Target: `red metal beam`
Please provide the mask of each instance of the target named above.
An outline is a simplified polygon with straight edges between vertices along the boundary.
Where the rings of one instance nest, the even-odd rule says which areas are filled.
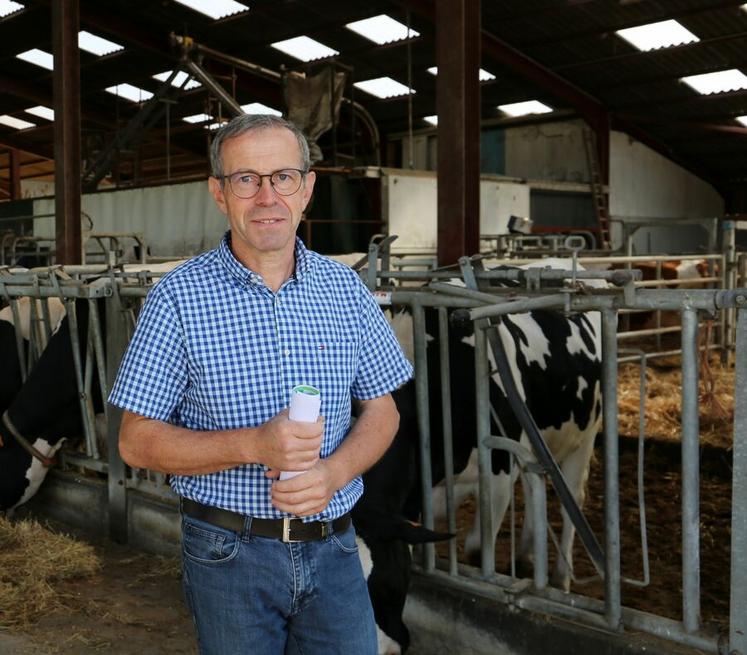
[[[480,64],[480,0],[439,0],[436,14],[437,112],[439,116],[437,182],[438,220],[437,258],[440,265],[455,264],[461,256],[479,253],[480,108],[479,68]]]
[[[62,264],[79,264],[82,259],[81,224],[81,170],[80,107],[80,73],[78,41],[79,21],[79,9],[78,0],[58,0],[52,4],[53,53],[55,62],[54,77],[54,98],[55,192],[56,262]]]
[[[9,179],[10,199],[15,200],[21,198],[20,171],[20,151],[16,149],[11,149],[9,152]]]

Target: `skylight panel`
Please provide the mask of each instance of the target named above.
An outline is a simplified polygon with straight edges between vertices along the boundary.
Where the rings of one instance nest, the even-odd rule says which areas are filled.
[[[346,24],[347,28],[380,45],[390,43],[420,36],[419,32],[412,29],[408,30],[407,26],[385,14],[380,15]]]
[[[412,94],[416,93],[414,89],[410,89],[406,86],[389,77],[381,77],[354,83],[354,86],[370,94],[383,99],[402,96],[406,95],[411,92]]]
[[[736,117],[736,120],[742,124],[743,125],[747,127],[747,115],[743,115],[743,116]],[[747,7],[747,5],[746,4],[743,8]]]
[[[712,73],[690,76],[681,78],[681,81],[687,84],[698,92],[704,95],[747,89],[747,77],[739,69],[731,69]]]
[[[202,123],[208,121],[213,120],[213,117],[204,113],[198,114],[187,116],[182,119],[183,120],[190,123]]]
[[[483,82],[490,81],[496,79],[495,75],[481,68],[479,70],[479,81]],[[434,66],[427,69],[427,72],[431,73],[432,75],[437,76],[438,68]]]
[[[423,120],[430,124],[436,127],[438,123],[438,119],[437,115],[429,115],[431,116],[427,116],[423,117]]]
[[[188,90],[200,87],[202,84],[198,81],[192,78],[183,88],[182,86],[185,80],[189,76],[184,71],[179,71],[171,82],[172,86]],[[165,72],[153,75],[154,78],[163,82],[167,81],[173,71],[165,71]]]
[[[78,40],[79,48],[98,56],[104,56],[124,49],[123,46],[108,40],[104,38],[85,31],[78,32]]]
[[[31,127],[35,127],[35,124],[30,122],[26,121],[7,115],[0,115],[0,123],[18,130],[26,129]]]
[[[16,57],[23,60],[49,70],[53,70],[53,55],[45,51],[35,48],[16,55]]]
[[[0,0],[0,18],[8,16],[19,11],[25,7],[21,4],[10,0]]]
[[[647,51],[681,45],[689,43],[698,42],[699,38],[675,20],[667,20],[615,31],[619,36],[641,51]]]
[[[50,121],[54,121],[54,112],[52,109],[45,106],[35,106],[24,110],[25,112],[42,118]]]
[[[233,0],[174,0],[177,2],[216,20],[232,15],[247,11],[249,7]]]
[[[151,98],[154,95],[148,91],[127,83],[124,83],[109,87],[104,90],[112,94],[137,103],[145,101]]]
[[[299,60],[306,62],[332,57],[341,53],[307,36],[301,36],[277,42],[271,44],[271,46]]]
[[[254,103],[246,104],[241,106],[241,109],[247,114],[268,114],[276,116],[282,116],[282,112],[261,103],[256,102]]]
[[[515,117],[532,114],[539,114],[553,112],[552,108],[536,100],[532,100],[522,102],[499,105],[498,109],[510,116]]]

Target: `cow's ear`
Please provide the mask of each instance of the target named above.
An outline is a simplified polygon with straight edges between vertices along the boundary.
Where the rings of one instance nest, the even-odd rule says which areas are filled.
[[[432,542],[448,540],[455,536],[454,534],[434,531],[424,527],[420,524],[402,518],[397,521],[396,530],[398,538],[410,544],[428,543]]]

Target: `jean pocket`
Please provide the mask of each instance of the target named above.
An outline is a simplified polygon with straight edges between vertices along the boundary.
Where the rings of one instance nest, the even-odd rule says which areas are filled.
[[[330,541],[338,547],[342,551],[349,554],[358,553],[358,545],[356,539],[356,533],[352,525],[346,531],[339,533],[333,533],[330,537]]]
[[[238,533],[222,529],[200,521],[185,517],[183,521],[182,534],[182,550],[185,557],[192,561],[204,564],[222,564],[230,561],[237,555],[240,544],[240,537]]]

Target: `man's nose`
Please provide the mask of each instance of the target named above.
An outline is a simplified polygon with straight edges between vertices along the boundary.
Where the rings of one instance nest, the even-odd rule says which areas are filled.
[[[263,177],[261,180],[261,184],[258,192],[256,196],[256,203],[263,205],[270,205],[276,203],[276,194],[269,177]]]

